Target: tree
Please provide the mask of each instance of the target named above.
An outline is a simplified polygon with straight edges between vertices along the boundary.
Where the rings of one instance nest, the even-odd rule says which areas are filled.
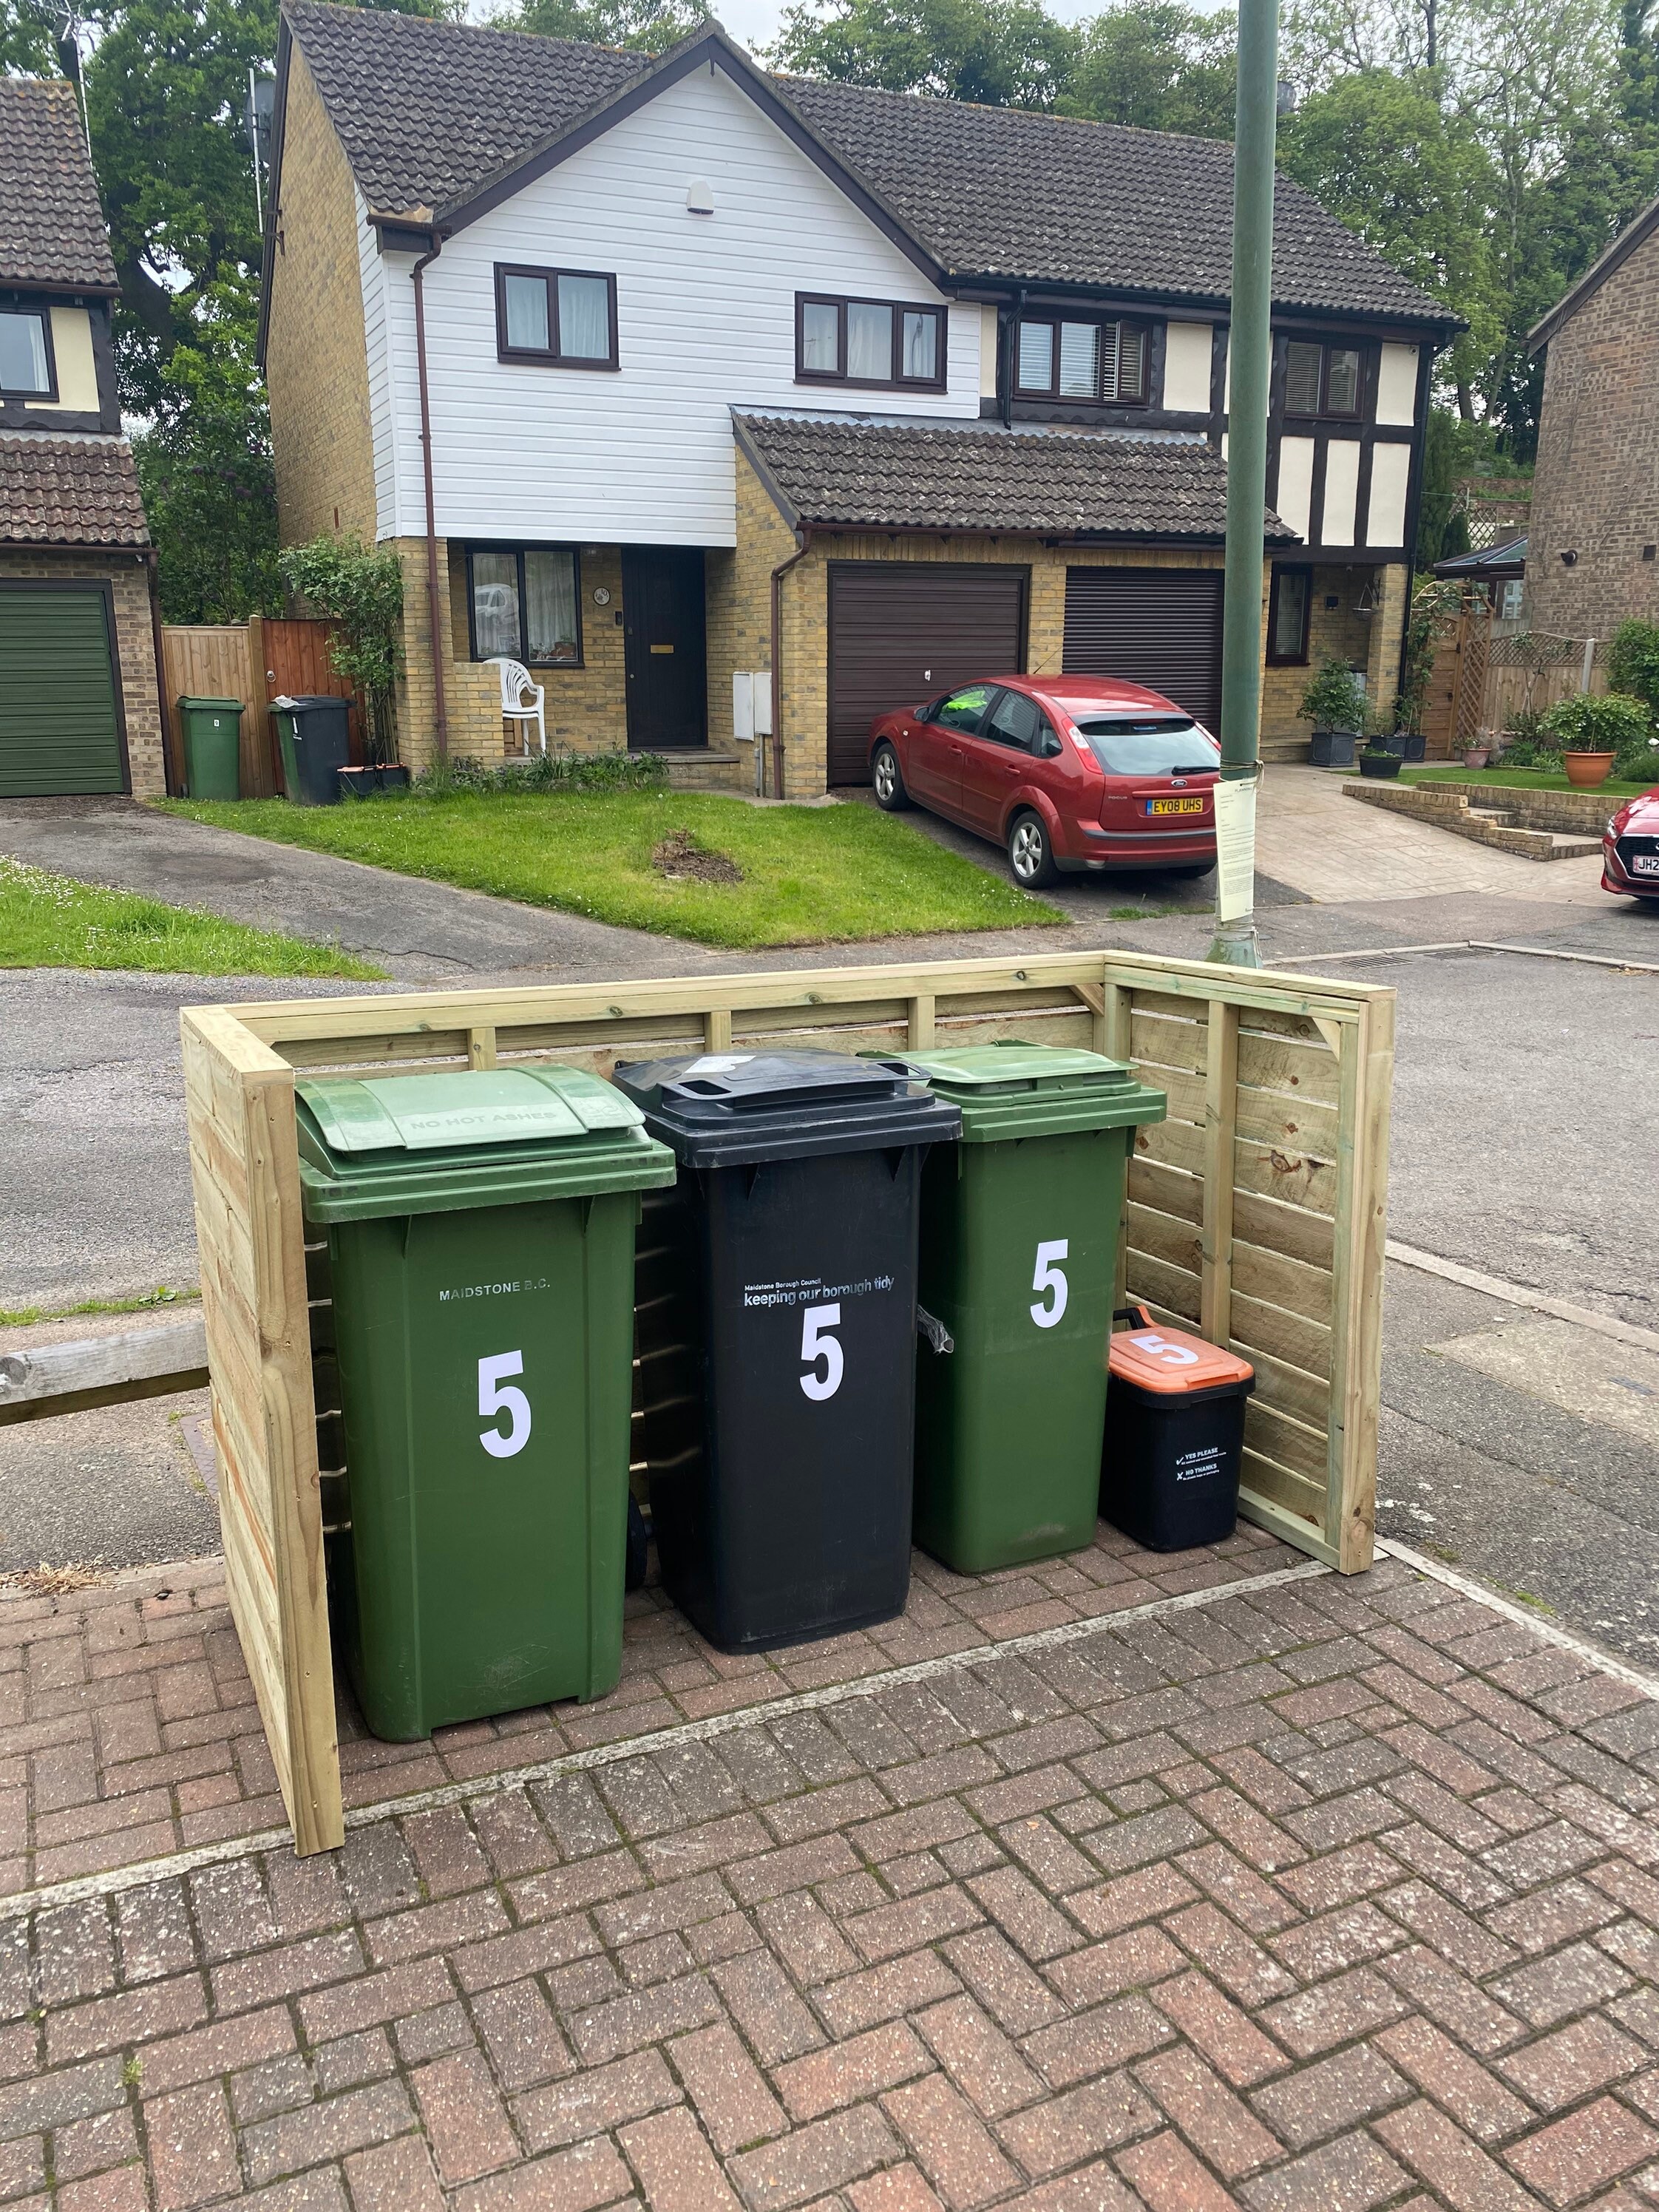
[[[544,36],[659,53],[696,32],[713,12],[705,0],[526,0],[513,15],[495,18],[501,26]]]
[[[1462,414],[1473,417],[1474,383],[1503,337],[1504,316],[1486,228],[1496,184],[1489,156],[1468,124],[1442,111],[1432,72],[1400,76],[1378,67],[1345,75],[1307,100],[1280,132],[1281,166],[1407,278],[1471,325],[1452,347],[1449,365]]]
[[[1229,11],[1204,15],[1175,0],[1127,0],[1080,25],[1080,50],[1066,90],[1057,103],[1062,112],[1103,121],[1223,139],[1233,136],[1236,90],[1237,17]]]
[[[784,10],[780,34],[766,57],[776,67],[798,74],[992,105],[1050,108],[1068,82],[1079,44],[1076,32],[1049,16],[1036,0],[797,0]]]
[[[187,340],[175,347],[159,373],[152,422],[133,438],[140,487],[157,554],[162,618],[179,624],[238,622],[256,612],[279,612],[283,596],[277,567],[274,475],[264,394],[252,357],[252,304],[245,288],[226,280],[211,287],[199,303]]]
[[[362,691],[368,711],[370,758],[378,764],[396,758],[392,697],[404,662],[402,641],[403,574],[398,556],[392,547],[369,547],[354,534],[325,535],[278,556],[282,576],[291,590],[337,626],[330,647],[333,668]]]

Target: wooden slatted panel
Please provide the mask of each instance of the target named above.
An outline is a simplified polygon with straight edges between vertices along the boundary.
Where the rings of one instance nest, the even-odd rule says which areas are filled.
[[[348,724],[350,762],[360,765],[363,759],[362,707],[352,684],[335,672],[329,650],[333,625],[317,619],[264,619],[258,626],[258,640],[264,666],[255,672],[263,684],[267,702],[279,696],[328,696],[345,698],[351,702]],[[270,738],[265,737],[268,757]]]
[[[1384,989],[1134,955],[1043,954],[1026,958],[244,1006],[184,1013],[192,1158],[234,1607],[302,1849],[323,1848],[339,1831],[327,1626],[292,1096],[294,1066],[490,1066],[525,1056],[557,1057],[607,1070],[618,1057],[793,1037],[846,1049],[1019,1036],[1139,1057],[1145,1079],[1167,1089],[1171,1118],[1138,1131],[1128,1176],[1121,1261],[1122,1290],[1167,1322],[1212,1328],[1256,1366],[1257,1389],[1247,1415],[1243,1511],[1345,1572],[1370,1562],[1373,1510],[1393,993]]]
[[[307,1298],[291,1068],[245,1030],[227,1009],[185,1009],[181,1030],[193,1193],[220,1480],[219,1507],[228,1598],[299,1850],[332,1849],[343,1840],[331,1644],[326,1607]]]

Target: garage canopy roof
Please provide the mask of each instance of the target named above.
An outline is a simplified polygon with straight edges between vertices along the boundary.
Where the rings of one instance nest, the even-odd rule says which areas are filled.
[[[143,547],[150,543],[131,451],[124,441],[56,438],[0,435],[0,544]]]
[[[1110,434],[863,422],[841,417],[744,414],[733,417],[737,440],[791,525],[989,532],[1040,536],[1158,539],[1219,545],[1225,533],[1226,468],[1206,446]],[[1270,544],[1297,544],[1296,533],[1267,511],[1264,535]]]

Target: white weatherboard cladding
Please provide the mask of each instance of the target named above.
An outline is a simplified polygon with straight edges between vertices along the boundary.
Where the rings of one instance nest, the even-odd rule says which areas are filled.
[[[1306,541],[1310,536],[1311,495],[1316,441],[1311,438],[1284,437],[1280,442],[1277,492],[1273,506],[1282,520]]]
[[[1368,546],[1393,547],[1404,544],[1411,453],[1408,444],[1377,442],[1372,449],[1372,470],[1366,531]]]
[[[383,538],[398,535],[396,457],[398,442],[393,401],[396,395],[387,368],[387,301],[389,287],[409,291],[412,256],[384,261],[378,252],[375,234],[368,222],[366,204],[360,191],[356,196],[360,268],[363,294],[364,323],[378,532]],[[418,413],[413,421],[418,467]],[[405,523],[406,530],[424,529],[423,512],[419,524]]]
[[[852,392],[794,382],[794,297],[804,290],[914,301],[943,301],[915,266],[725,76],[696,70],[448,240],[424,280],[437,532],[444,537],[732,545],[736,538],[732,405],[977,418],[981,317],[971,305],[951,312],[947,392]],[[499,261],[615,273],[621,370],[570,369],[497,362],[492,270]],[[415,534],[425,530],[409,255],[387,255],[383,266],[395,396],[395,521],[382,501],[381,533]],[[687,212],[688,180],[713,184],[714,215]]]
[[[1165,410],[1209,414],[1212,344],[1211,325],[1171,322],[1167,325],[1163,398]]]
[[[1360,447],[1358,440],[1332,438],[1328,443],[1323,508],[1319,539],[1328,546],[1354,544]]]
[[[1381,344],[1376,415],[1377,423],[1388,426],[1410,427],[1415,421],[1419,350],[1416,346],[1389,342]]]
[[[998,308],[990,305],[981,305],[979,311],[981,325],[979,373],[979,392],[981,398],[995,398],[998,395]]]

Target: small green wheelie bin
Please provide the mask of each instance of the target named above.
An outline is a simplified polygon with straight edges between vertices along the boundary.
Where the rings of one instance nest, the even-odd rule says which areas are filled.
[[[642,1190],[674,1182],[675,1156],[645,1133],[640,1110],[612,1085],[574,1067],[544,1066],[296,1083],[301,1182],[310,1239],[313,1334],[319,1393],[320,1460],[325,1473],[343,1455],[343,1502],[331,1511],[330,1585],[335,1619],[365,1719],[378,1737],[414,1741],[440,1725],[611,1690],[620,1671],[631,1418],[635,1238]]]
[[[1130,1067],[1086,1050],[1008,1042],[900,1055],[915,1074],[962,1109],[961,1140],[931,1152],[922,1179],[915,1510],[915,1540],[957,1572],[980,1572],[1079,1549],[1094,1539],[1115,1279],[1127,1155],[1136,1126],[1164,1118],[1165,1095],[1139,1083]]]
[[[240,795],[240,736],[243,702],[237,699],[181,696],[177,702],[184,742],[187,795],[193,799],[237,799]]]

